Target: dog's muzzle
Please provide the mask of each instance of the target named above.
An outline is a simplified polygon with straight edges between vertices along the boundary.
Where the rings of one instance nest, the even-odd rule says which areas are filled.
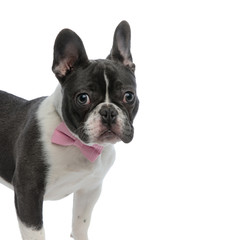
[[[133,127],[128,118],[126,113],[117,106],[111,103],[109,104],[105,103],[103,104],[99,104],[95,110],[89,116],[85,124],[85,132],[87,135],[90,143],[115,143],[122,140],[123,142],[127,143],[131,141],[133,137]]]

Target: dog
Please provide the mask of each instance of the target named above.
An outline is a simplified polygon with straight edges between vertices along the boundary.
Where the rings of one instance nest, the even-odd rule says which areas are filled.
[[[114,162],[115,156],[114,144],[119,141],[130,143],[134,135],[133,121],[138,111],[139,103],[136,91],[135,67],[130,50],[131,32],[128,22],[122,21],[117,27],[114,34],[112,48],[107,59],[89,60],[82,41],[76,33],[69,29],[63,29],[55,39],[52,70],[59,82],[55,91],[51,96],[39,98],[29,101],[2,91],[0,93],[0,182],[14,190],[16,212],[20,228],[22,239],[27,240],[45,240],[42,209],[44,200],[57,200],[73,193],[73,217],[71,237],[76,240],[87,240],[92,210],[100,194],[103,179]]]

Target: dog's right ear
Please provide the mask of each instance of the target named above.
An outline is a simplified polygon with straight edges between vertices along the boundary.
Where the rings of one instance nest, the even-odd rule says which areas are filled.
[[[67,75],[71,72],[77,67],[81,66],[82,67],[86,66],[88,62],[88,58],[82,41],[77,34],[69,29],[63,29],[58,35],[55,41],[54,48],[54,56],[52,68],[53,71],[61,84],[65,81]]]

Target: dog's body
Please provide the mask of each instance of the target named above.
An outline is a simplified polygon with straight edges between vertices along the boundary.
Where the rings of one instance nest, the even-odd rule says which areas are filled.
[[[119,24],[115,32],[112,50],[107,60],[98,60],[92,61],[88,60],[82,41],[75,33],[67,29],[60,32],[55,42],[54,51],[53,71],[60,82],[54,93],[50,96],[28,101],[4,92],[0,92],[0,182],[15,190],[15,202],[21,233],[24,240],[45,240],[42,216],[43,200],[53,200],[60,199],[74,192],[72,236],[75,240],[88,240],[87,231],[89,226],[92,210],[100,194],[103,179],[115,159],[114,143],[121,140],[127,143],[133,139],[133,130],[132,123],[138,109],[138,100],[136,94],[136,86],[134,74],[134,67],[130,51],[130,29],[128,23],[124,21]],[[63,123],[76,141],[80,140],[87,149],[95,146],[100,149],[94,159],[89,159],[76,145],[63,145],[53,142],[53,136],[58,126]]]

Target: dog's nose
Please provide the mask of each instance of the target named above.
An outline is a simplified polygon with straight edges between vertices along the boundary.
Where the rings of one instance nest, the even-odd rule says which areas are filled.
[[[114,124],[116,122],[116,118],[118,114],[118,113],[114,107],[112,106],[103,106],[99,112],[102,118],[103,123],[106,124],[111,125],[109,124]]]

